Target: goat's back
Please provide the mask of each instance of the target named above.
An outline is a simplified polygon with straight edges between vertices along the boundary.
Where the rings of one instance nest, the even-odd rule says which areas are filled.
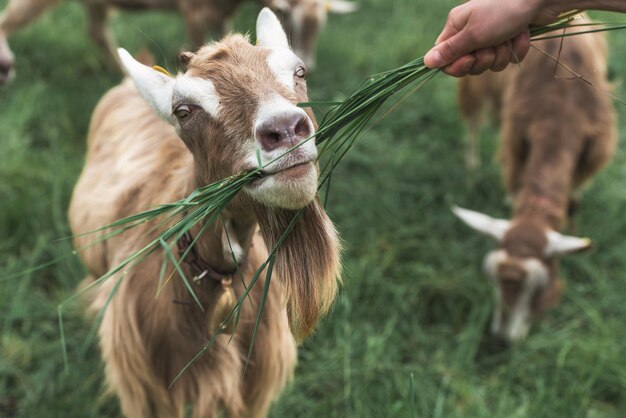
[[[513,67],[506,70],[507,81],[502,93],[501,155],[505,172],[505,183],[510,193],[515,193],[524,181],[523,177],[541,167],[554,166],[552,175],[570,179],[569,190],[575,189],[607,163],[612,155],[615,144],[614,110],[609,96],[610,85],[607,79],[607,48],[605,36],[600,32],[557,39],[537,41],[520,68]],[[584,26],[575,31],[586,30]]]
[[[462,116],[470,126],[479,126],[481,111],[490,104],[493,119],[501,121],[501,137],[500,156],[503,163],[505,185],[510,193],[515,193],[521,185],[530,155],[534,148],[536,160],[547,159],[566,153],[576,162],[568,175],[574,178],[572,188],[578,187],[602,167],[612,156],[615,144],[614,111],[609,94],[611,87],[607,79],[607,44],[604,33],[592,33],[534,42],[525,60],[520,65],[511,65],[500,73],[487,72],[479,76],[464,77],[459,82],[459,102]],[[583,31],[594,27],[576,27],[568,31],[573,32]],[[585,16],[581,23],[592,22]]]

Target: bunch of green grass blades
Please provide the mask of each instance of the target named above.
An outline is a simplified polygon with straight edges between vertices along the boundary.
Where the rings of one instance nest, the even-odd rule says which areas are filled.
[[[205,225],[202,231],[195,236],[194,242],[200,237],[208,225],[220,218],[221,213],[248,182],[262,175],[263,167],[259,161],[259,168],[236,175],[198,189],[184,199],[170,204],[165,204],[155,208],[115,222],[99,230],[107,233],[97,241],[105,240],[136,226],[160,218],[157,227],[165,228],[155,239],[97,280],[86,289],[81,290],[58,306],[59,323],[66,367],[67,357],[62,315],[64,306],[74,300],[87,290],[117,275],[116,282],[106,304],[99,313],[90,333],[87,344],[91,341],[104,312],[124,277],[124,272],[136,265],[146,256],[154,251],[161,249],[165,252],[160,278],[159,289],[164,278],[166,264],[170,261],[183,280],[196,303],[200,303],[192,287],[182,271],[180,263],[188,253],[183,254],[179,260],[173,255],[172,248],[181,237],[195,225],[201,222]],[[331,109],[323,117],[315,136],[306,140],[316,140],[319,150],[319,157],[330,155],[320,169],[319,190],[326,186],[324,200],[327,200],[333,171],[370,123],[381,107],[391,98],[401,92],[408,94],[412,93],[436,76],[439,70],[426,68],[421,57],[398,68],[375,75],[366,80],[357,91],[341,102],[317,102],[301,103],[300,107],[327,107]],[[542,40],[602,31],[625,29],[626,25],[617,23],[594,23],[576,24],[574,18],[578,11],[567,14],[553,24],[531,28],[531,41]],[[226,322],[238,320],[238,313],[249,292],[265,268],[267,280],[264,291],[267,292],[276,255],[282,243],[300,217],[302,211],[298,211],[270,252],[267,260],[263,263],[250,282],[246,284],[247,291],[240,296],[235,307],[227,317]],[[175,378],[172,385],[195,360],[205,353],[219,334],[219,330],[205,346]],[[265,300],[263,296],[259,309],[256,327],[259,323]],[[577,32],[576,27],[585,27]]]

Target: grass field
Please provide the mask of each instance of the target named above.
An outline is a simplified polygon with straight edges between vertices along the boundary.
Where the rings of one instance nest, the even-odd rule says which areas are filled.
[[[613,164],[599,175],[585,197],[576,221],[581,235],[590,236],[596,243],[592,251],[565,259],[561,267],[568,286],[561,305],[533,328],[526,343],[504,350],[492,342],[487,333],[492,307],[491,289],[480,271],[481,257],[493,244],[467,229],[448,210],[455,203],[503,217],[509,212],[493,158],[498,133],[488,128],[482,150],[483,168],[469,176],[463,166],[463,130],[455,105],[455,81],[441,75],[366,133],[335,174],[329,208],[345,242],[346,281],[332,314],[321,323],[317,334],[302,346],[296,379],[271,411],[271,417],[321,418],[452,417],[566,417],[605,418],[626,416],[626,159],[623,136]],[[65,320],[70,366],[65,374],[56,311],[57,305],[71,295],[85,271],[76,257],[68,257],[40,271],[19,277],[10,275],[67,255],[72,251],[66,215],[70,194],[82,164],[90,114],[101,95],[121,77],[102,68],[98,54],[85,35],[85,18],[78,2],[67,2],[10,40],[17,55],[18,78],[0,93],[0,417],[48,418],[120,416],[116,399],[102,397],[103,370],[96,344],[84,346],[90,324],[83,319],[80,305],[68,307]],[[331,19],[319,43],[318,69],[309,81],[311,99],[339,99],[353,90],[367,75],[395,67],[426,52],[453,2],[429,0],[361,0],[359,13]],[[119,43],[133,52],[147,45],[170,67],[184,37],[182,25],[176,15],[154,14],[114,16],[113,27]],[[626,33],[612,33],[611,73],[617,83],[626,78]],[[239,13],[235,27],[243,31],[251,30],[257,9],[250,3]],[[622,131],[626,133],[626,106],[617,104]],[[626,99],[626,87],[618,83],[615,95]]]

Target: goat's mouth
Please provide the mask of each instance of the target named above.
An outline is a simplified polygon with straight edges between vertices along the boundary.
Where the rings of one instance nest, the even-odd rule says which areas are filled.
[[[274,168],[270,166],[270,170],[262,172],[246,186],[245,190],[251,197],[269,207],[276,207],[293,210],[300,209],[309,204],[315,197],[317,190],[318,171],[314,160],[300,161]]]
[[[314,167],[314,161],[304,161],[298,163],[272,170],[264,170],[257,174],[248,184],[249,187],[259,187],[263,182],[269,178],[272,178],[278,181],[295,181],[306,176]]]

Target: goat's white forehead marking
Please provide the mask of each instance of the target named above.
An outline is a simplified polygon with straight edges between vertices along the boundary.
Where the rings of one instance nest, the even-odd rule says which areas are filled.
[[[528,258],[523,261],[524,268],[527,273],[526,278],[530,281],[536,286],[547,286],[549,279],[549,273],[547,268],[539,259],[533,258]]]
[[[522,264],[526,273],[525,278],[534,286],[539,285],[543,286],[547,285],[549,277],[549,273],[547,268],[539,259],[531,257],[522,259]],[[505,249],[500,249],[488,253],[484,260],[484,269],[492,278],[496,278],[497,274],[497,269],[500,263],[511,257],[510,256]]]
[[[217,118],[220,106],[220,100],[216,89],[212,81],[208,79],[186,75],[177,76],[173,90],[174,102],[182,101],[186,103],[195,104],[203,108],[209,114],[213,117]]]
[[[488,253],[484,260],[484,264],[483,265],[484,269],[490,277],[495,280],[497,275],[497,268],[499,264],[505,260],[508,256],[505,250],[496,250]]]
[[[294,72],[296,68],[301,61],[291,50],[284,48],[271,48],[267,58],[267,63],[272,72],[274,73],[278,81],[286,87],[293,91],[295,90]]]
[[[510,340],[519,340],[525,337],[530,327],[532,298],[537,290],[548,285],[549,279],[549,272],[545,265],[539,259],[530,257],[522,260],[523,267],[526,272],[521,292],[516,301],[514,306],[510,307],[506,323],[502,323],[503,304],[501,300],[501,292],[498,290],[496,294],[496,308],[492,322],[492,332],[505,336]],[[489,275],[495,280],[496,287],[500,290],[500,283],[497,279],[497,269],[499,264],[511,256],[505,250],[501,249],[489,253],[485,258],[484,266]]]
[[[546,286],[548,282],[548,272],[545,266],[538,259],[532,258],[527,258],[522,262],[526,273],[521,294],[519,296],[517,302],[509,314],[509,318],[505,333],[509,340],[516,341],[523,339],[527,334],[530,327],[531,317],[531,306],[533,296],[538,289]]]
[[[309,117],[304,110],[282,96],[276,93],[275,93],[259,103],[255,121],[255,128],[267,120],[274,117],[278,117],[287,113],[294,112],[300,113],[303,116]]]

